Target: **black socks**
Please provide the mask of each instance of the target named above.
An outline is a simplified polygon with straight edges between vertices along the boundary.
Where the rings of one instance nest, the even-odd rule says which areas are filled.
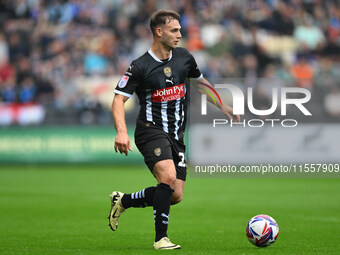
[[[153,205],[154,213],[155,225],[156,235],[155,242],[159,241],[162,238],[167,236],[167,231],[169,216],[170,206],[171,200],[171,196],[174,191],[168,184],[161,183],[157,185],[157,188],[154,195]]]
[[[125,209],[132,207],[136,207],[143,208],[147,206],[152,206],[154,201],[154,196],[157,188],[155,187],[149,187],[137,192],[133,193],[124,195],[121,200],[122,204]]]
[[[174,191],[169,185],[164,183],[160,183],[155,187],[149,187],[142,190],[138,192],[133,193],[124,195],[121,200],[122,206],[126,209],[132,207],[136,207],[143,208],[147,206],[153,206],[154,211],[154,215],[156,235],[155,241],[157,242],[162,238],[167,236],[167,230],[168,224],[171,199],[172,194]]]

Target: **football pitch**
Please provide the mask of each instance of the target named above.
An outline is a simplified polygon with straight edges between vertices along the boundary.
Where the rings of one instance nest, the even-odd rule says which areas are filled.
[[[109,229],[107,216],[110,208],[109,195],[114,189],[124,192],[134,192],[156,183],[145,166],[90,165],[34,165],[28,166],[12,165],[8,166],[0,165],[0,254],[158,254],[163,253],[172,254],[340,254],[340,179],[208,179],[188,178],[183,201],[171,208],[169,231],[170,240],[181,245],[183,249],[172,251],[153,251],[152,246],[154,239],[153,212],[151,207],[143,209],[132,208],[122,215],[118,229],[115,233]],[[272,246],[265,248],[258,248],[250,244],[246,237],[245,230],[248,220],[258,214],[267,214],[275,218],[279,225],[280,231],[277,241]]]

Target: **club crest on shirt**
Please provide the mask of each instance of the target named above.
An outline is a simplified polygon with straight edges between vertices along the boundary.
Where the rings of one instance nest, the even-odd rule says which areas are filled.
[[[121,79],[119,83],[118,84],[119,89],[120,88],[124,88],[126,85],[129,79],[129,77],[125,75],[121,78]]]
[[[160,156],[161,154],[161,149],[160,148],[156,148],[154,151],[154,153],[156,156]]]
[[[170,67],[164,67],[163,72],[164,70],[164,74],[168,77],[171,77],[172,73],[172,71]]]

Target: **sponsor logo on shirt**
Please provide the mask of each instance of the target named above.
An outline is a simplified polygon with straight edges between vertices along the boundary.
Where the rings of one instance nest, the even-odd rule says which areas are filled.
[[[129,79],[129,77],[125,75],[121,78],[121,79],[119,83],[118,84],[119,89],[120,88],[124,88],[126,85]]]
[[[177,85],[170,87],[165,88],[156,90],[153,91],[152,97],[152,101],[155,102],[166,102],[174,100],[181,98],[185,96],[184,87],[184,82],[183,84]]]

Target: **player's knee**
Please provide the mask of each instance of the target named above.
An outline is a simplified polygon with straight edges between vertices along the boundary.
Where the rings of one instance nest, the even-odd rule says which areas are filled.
[[[176,179],[176,174],[169,173],[165,175],[164,175],[162,179],[164,180],[162,182],[167,184],[171,186],[169,187],[174,187],[174,186]]]
[[[171,188],[173,188],[176,180],[176,172],[173,161],[171,160],[164,160],[155,164],[154,168],[153,173],[158,181],[160,183],[164,183],[170,185]]]

